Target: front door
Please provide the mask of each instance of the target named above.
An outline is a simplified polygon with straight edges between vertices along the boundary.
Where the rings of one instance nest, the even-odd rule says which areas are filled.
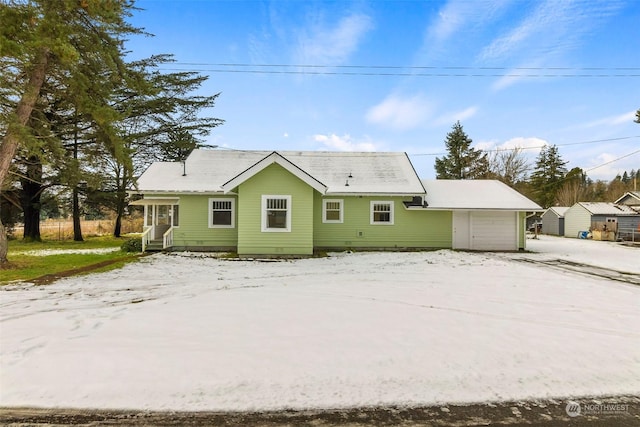
[[[153,227],[152,235],[149,237],[153,240],[161,240],[164,234],[172,225],[177,227],[178,223],[178,205],[147,205],[145,208],[145,227]]]
[[[171,222],[170,219],[170,215],[171,205],[155,205],[154,226],[154,239],[162,239],[163,235],[170,227]]]

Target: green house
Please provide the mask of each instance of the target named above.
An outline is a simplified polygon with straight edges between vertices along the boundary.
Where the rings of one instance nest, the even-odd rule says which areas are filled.
[[[540,207],[499,182],[515,201],[494,210],[462,204],[448,206],[436,197],[435,204],[430,204],[428,190],[417,175],[406,153],[388,152],[287,152],[196,150],[183,162],[156,162],[139,177],[137,187],[129,193],[144,196],[130,204],[145,206],[143,246],[146,250],[236,251],[240,256],[305,256],[313,254],[314,250],[334,250],[355,249],[388,250],[443,248],[515,250],[524,247],[524,213]],[[474,232],[473,219],[482,217],[486,226],[506,221],[505,211],[509,220],[499,231],[507,236],[508,244],[498,247],[485,247],[471,237],[464,246],[456,228],[470,234]],[[469,195],[457,194],[463,200],[476,200]],[[469,225],[465,228],[460,225],[466,220]],[[456,189],[466,192],[463,184]]]

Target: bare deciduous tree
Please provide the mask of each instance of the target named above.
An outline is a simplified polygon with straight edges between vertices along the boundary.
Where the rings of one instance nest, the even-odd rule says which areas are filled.
[[[491,173],[498,179],[512,187],[519,182],[525,181],[531,168],[522,148],[518,147],[514,149],[504,150],[493,152],[489,160],[489,165]]]

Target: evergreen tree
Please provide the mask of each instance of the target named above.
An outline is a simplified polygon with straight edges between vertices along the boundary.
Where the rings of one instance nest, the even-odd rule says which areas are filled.
[[[565,165],[568,163],[562,159],[558,151],[557,146],[544,146],[538,155],[536,162],[530,181],[535,201],[543,207],[548,208],[555,204],[557,193],[564,183],[563,179],[567,171]]]
[[[129,35],[141,32],[125,22],[125,18],[130,16],[133,5],[132,0],[112,1],[39,0],[4,0],[0,12],[0,67],[3,71],[0,80],[0,93],[2,142],[0,146],[0,186],[4,183],[17,150],[21,147],[36,153],[39,142],[31,133],[27,126],[38,101],[46,78],[56,73],[60,75],[79,75],[76,67],[84,62],[100,62],[108,69],[111,82],[121,78],[124,39]],[[0,222],[0,264],[7,262],[7,242],[4,227]],[[114,151],[120,156],[125,154],[115,146]],[[97,76],[86,76],[89,81]]]
[[[636,112],[636,117],[635,121],[636,123],[640,123],[640,110],[639,108]]]
[[[489,173],[489,161],[486,154],[482,150],[478,150],[470,147],[472,141],[464,131],[462,126],[458,120],[453,126],[451,131],[447,134],[445,142],[448,154],[435,160],[436,179],[479,179],[488,177]]]

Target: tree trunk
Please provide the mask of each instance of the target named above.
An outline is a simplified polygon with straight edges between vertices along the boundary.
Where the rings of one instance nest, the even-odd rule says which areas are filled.
[[[74,241],[83,241],[83,238],[81,228],[81,224],[79,200],[79,191],[76,185],[73,190],[73,206],[72,210],[73,214],[73,227]]]
[[[21,128],[25,126],[29,119],[36,103],[45,78],[50,53],[48,48],[43,47],[39,50],[38,55],[34,58],[33,67],[30,71],[29,79],[21,98],[16,107],[16,119],[10,121],[5,135],[0,146],[0,189],[1,189],[7,176],[14,156],[20,141]],[[0,264],[6,263],[8,247],[6,231],[0,220]]]
[[[80,218],[79,192],[78,188],[79,182],[76,180],[73,190],[73,203],[72,207],[73,227],[73,241],[83,241]],[[78,163],[77,161],[78,157],[78,130],[77,109],[76,107],[74,125],[75,125],[74,136],[73,154],[76,177],[79,176]]]
[[[30,196],[26,196],[23,206],[24,226],[23,239],[26,241],[41,241],[40,228],[40,223],[39,194],[32,199],[26,199]]]
[[[114,228],[113,237],[121,237],[122,219],[125,211],[126,205],[126,195],[127,197],[125,186],[127,173],[125,168],[121,169],[116,169],[116,218]],[[120,177],[120,173],[122,170],[122,177]]]
[[[8,242],[6,236],[6,230],[4,226],[0,220],[0,235],[4,236],[4,238],[0,238],[0,254],[3,258],[0,263],[0,267],[5,264],[7,263],[7,257],[6,257],[8,250]]]
[[[22,190],[20,199],[24,217],[24,226],[23,239],[27,241],[41,241],[40,228],[40,214],[41,208],[40,203],[41,195],[43,190],[42,179],[42,164],[36,156],[32,156],[27,159],[27,165],[26,176],[21,179]]]
[[[123,215],[118,206],[118,209],[115,221],[113,236],[117,238],[121,237],[122,219],[122,215]]]

